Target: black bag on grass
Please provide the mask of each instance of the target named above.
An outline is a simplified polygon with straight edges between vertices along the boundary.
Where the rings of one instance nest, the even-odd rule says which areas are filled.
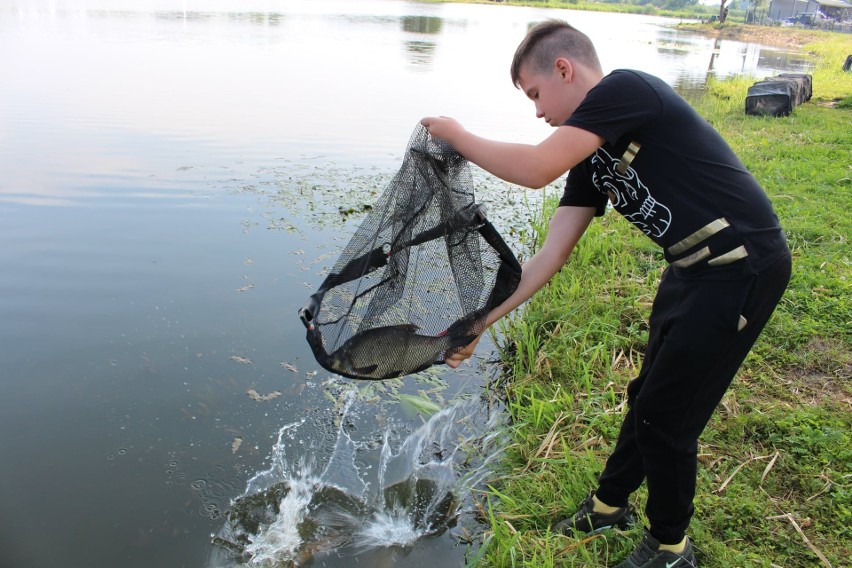
[[[415,373],[436,364],[483,332],[486,313],[512,295],[520,280],[521,268],[516,258],[484,214],[483,208],[475,203],[469,163],[445,143],[431,138],[425,128],[418,125],[412,136],[400,169],[371,209],[322,284],[298,312],[307,330],[307,339],[320,366],[349,378],[381,380]]]
[[[765,115],[778,117],[790,115],[796,103],[796,93],[792,84],[788,81],[769,79],[757,82],[748,88],[745,104],[745,111],[747,115]]]

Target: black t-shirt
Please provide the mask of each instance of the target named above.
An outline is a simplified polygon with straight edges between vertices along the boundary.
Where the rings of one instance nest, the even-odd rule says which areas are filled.
[[[602,216],[609,198],[615,209],[664,249],[667,262],[696,271],[719,265],[738,272],[759,270],[787,251],[785,238],[769,200],[761,187],[717,131],[668,85],[660,79],[639,71],[617,70],[604,77],[589,93],[565,124],[598,134],[606,141],[595,153],[570,170],[560,205],[594,206]]]

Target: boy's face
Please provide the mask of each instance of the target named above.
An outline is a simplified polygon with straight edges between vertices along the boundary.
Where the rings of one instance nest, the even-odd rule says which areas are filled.
[[[551,127],[559,127],[569,118],[582,100],[584,93],[579,93],[579,89],[575,83],[575,69],[569,60],[559,57],[549,71],[535,71],[528,65],[522,65],[518,75],[518,84],[530,100],[534,101],[537,118],[543,118]]]

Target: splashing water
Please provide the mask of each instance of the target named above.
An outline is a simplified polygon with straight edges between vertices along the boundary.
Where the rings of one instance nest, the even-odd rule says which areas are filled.
[[[308,505],[311,499],[313,484],[297,481],[290,483],[290,491],[280,503],[278,516],[273,523],[266,527],[262,527],[257,535],[249,535],[250,544],[244,549],[252,557],[252,562],[261,565],[283,555],[293,555],[301,543],[301,538],[298,532],[298,526],[303,520]]]
[[[375,549],[407,550],[426,537],[439,536],[473,511],[473,492],[492,472],[491,466],[504,446],[504,414],[473,398],[444,407],[414,430],[376,413],[375,406],[358,399],[357,388],[343,386],[332,416],[320,414],[282,427],[271,453],[271,467],[252,476],[244,493],[231,504],[225,525],[213,541],[215,546],[208,566],[303,566],[322,556],[333,565],[335,559],[349,566],[353,557]],[[317,438],[328,421],[336,425]],[[377,428],[377,424],[386,419],[388,424]],[[367,439],[355,437],[365,431]]]
[[[406,545],[414,542],[422,536],[410,520],[405,514],[382,512],[376,512],[368,524],[356,534],[362,538],[361,545],[366,548],[396,545]]]

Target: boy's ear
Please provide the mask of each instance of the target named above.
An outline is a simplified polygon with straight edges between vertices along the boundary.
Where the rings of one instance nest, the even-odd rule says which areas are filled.
[[[573,79],[574,69],[573,65],[570,60],[564,57],[560,57],[555,60],[554,66],[556,70],[566,82],[571,82]]]

